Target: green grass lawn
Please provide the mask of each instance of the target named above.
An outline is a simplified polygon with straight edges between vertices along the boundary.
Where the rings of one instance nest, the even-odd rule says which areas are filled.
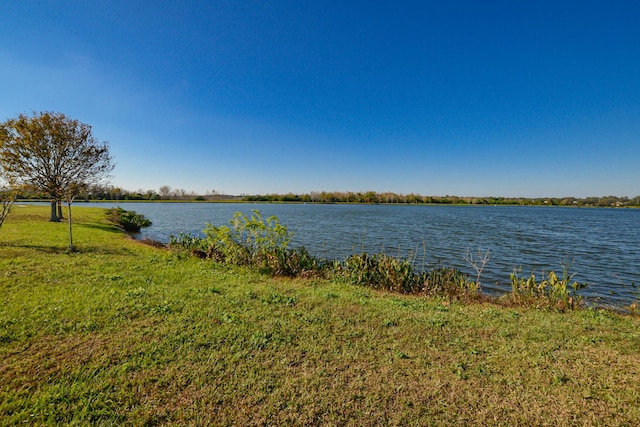
[[[603,310],[580,310],[563,313],[521,308],[505,308],[487,303],[450,303],[445,300],[383,293],[334,281],[271,278],[250,270],[220,265],[140,244],[106,222],[104,209],[74,208],[74,242],[78,250],[68,253],[68,224],[48,222],[48,207],[16,207],[0,230],[0,425],[511,425],[640,425],[640,319]]]

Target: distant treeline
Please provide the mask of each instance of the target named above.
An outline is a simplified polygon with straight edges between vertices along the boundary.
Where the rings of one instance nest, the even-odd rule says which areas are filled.
[[[578,198],[573,197],[549,198],[478,197],[444,196],[425,196],[412,193],[407,195],[388,192],[380,193],[372,191],[362,192],[312,192],[304,194],[296,194],[292,193],[282,194],[252,195],[228,195],[212,191],[205,194],[198,194],[181,189],[172,190],[169,186],[160,187],[160,191],[146,190],[128,191],[119,187],[109,186],[92,187],[77,197],[76,201],[159,201],[164,200],[187,201],[227,201],[305,203],[342,203],[365,204],[432,204],[455,205],[514,205],[567,206],[614,207],[640,207],[640,195],[632,198],[613,196]],[[17,197],[21,199],[42,199],[40,195],[29,192],[24,192]]]
[[[586,206],[621,207],[640,206],[640,195],[633,198],[612,196],[579,198],[572,197],[556,198],[529,198],[489,197],[463,197],[446,195],[442,196],[424,196],[412,193],[407,195],[387,192],[381,193],[370,191],[368,192],[314,192],[306,194],[274,194],[246,196],[241,200],[251,202],[287,202],[310,203],[350,203],[373,204],[432,204],[463,205],[526,205]]]
[[[198,194],[192,191],[187,191],[183,189],[177,189],[173,190],[167,186],[160,187],[160,191],[139,189],[135,191],[130,191],[114,186],[108,185],[106,186],[97,186],[81,192],[76,198],[76,201],[159,201],[164,200],[187,201],[241,201],[244,196],[238,196],[228,195],[212,191],[205,194]],[[18,199],[27,200],[39,200],[48,198],[33,192],[25,191],[18,194]]]

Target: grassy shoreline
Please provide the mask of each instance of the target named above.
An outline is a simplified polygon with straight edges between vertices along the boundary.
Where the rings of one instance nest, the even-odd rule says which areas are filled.
[[[118,424],[133,425],[434,425],[636,425],[640,420],[640,319],[603,310],[589,309],[562,313],[517,307],[502,307],[486,302],[465,304],[441,299],[387,293],[328,280],[271,278],[248,269],[219,265],[140,244],[107,223],[102,209],[74,207],[74,235],[79,251],[66,253],[66,225],[46,222],[46,206],[17,207],[0,230],[0,406],[0,425]]]

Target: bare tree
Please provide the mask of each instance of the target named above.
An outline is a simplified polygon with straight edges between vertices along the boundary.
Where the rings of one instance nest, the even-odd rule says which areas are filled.
[[[476,271],[477,275],[476,280],[476,284],[480,287],[480,282],[481,276],[485,266],[489,260],[491,255],[490,249],[483,253],[478,247],[477,251],[477,255],[475,257],[470,248],[466,253],[464,258],[467,263]]]
[[[61,113],[41,112],[30,117],[22,114],[17,117],[0,124],[0,164],[9,180],[15,184],[50,197],[51,201],[51,221],[60,221],[60,217],[56,211],[56,204],[64,200],[69,210],[70,249],[73,249],[71,226],[71,205],[76,195],[89,186],[98,184],[108,176],[113,167],[107,144],[98,142],[92,135],[91,126],[70,118]]]
[[[171,187],[167,185],[164,185],[159,188],[159,193],[162,199],[168,199],[171,193]]]

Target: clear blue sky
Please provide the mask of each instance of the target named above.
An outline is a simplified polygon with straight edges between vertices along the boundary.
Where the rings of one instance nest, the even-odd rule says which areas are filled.
[[[640,194],[640,1],[624,1],[276,1],[36,1],[3,1],[0,7],[0,121],[31,111],[59,111],[92,125],[95,137],[108,142],[116,163],[111,183],[129,190],[155,189],[163,185],[203,193],[214,189],[231,195],[323,191],[366,191],[471,196],[635,196]]]

